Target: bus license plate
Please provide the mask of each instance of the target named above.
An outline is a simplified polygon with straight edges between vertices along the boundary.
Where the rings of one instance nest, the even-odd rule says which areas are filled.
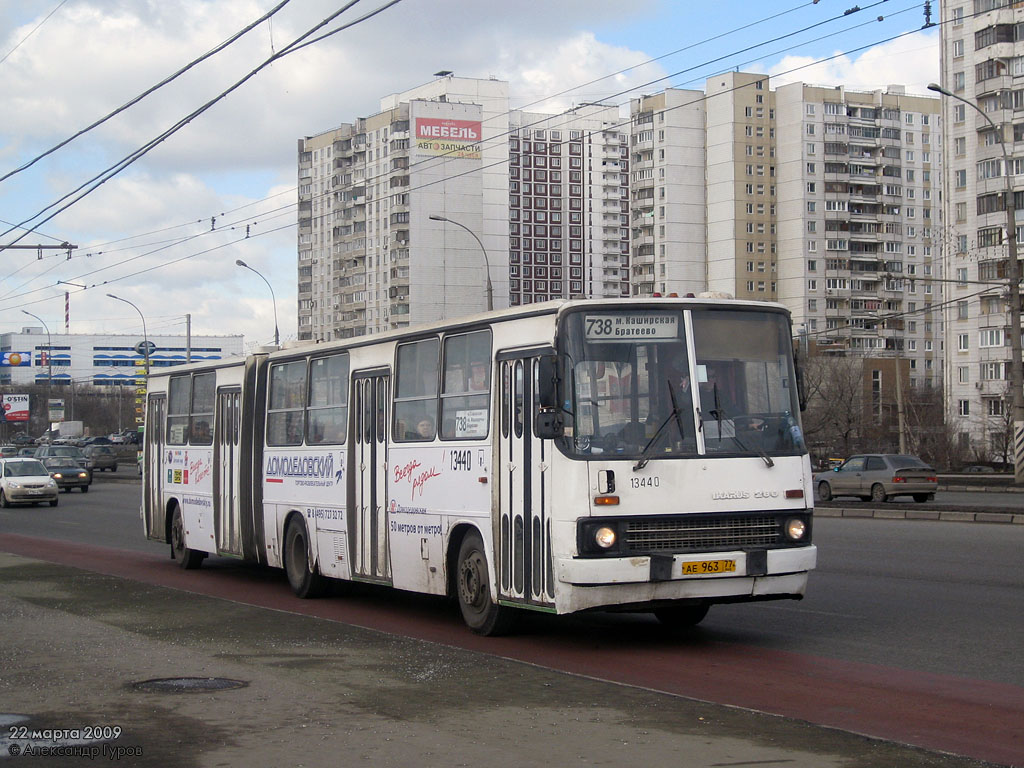
[[[682,565],[682,576],[728,573],[736,571],[736,560],[728,559],[730,560],[710,560],[691,562],[684,562]]]

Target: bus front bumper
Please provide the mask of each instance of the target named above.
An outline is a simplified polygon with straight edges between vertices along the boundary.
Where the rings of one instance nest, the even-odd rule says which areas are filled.
[[[772,596],[797,598],[804,594],[808,572],[816,566],[817,548],[813,546],[748,552],[737,551],[652,557],[648,556],[613,558],[561,558],[556,561],[556,577],[559,582],[583,588],[565,591],[569,605],[556,598],[558,612],[570,612],[614,604],[655,602],[667,600],[723,600],[764,599]],[[723,561],[733,563],[736,570],[688,575],[683,572],[720,567]]]

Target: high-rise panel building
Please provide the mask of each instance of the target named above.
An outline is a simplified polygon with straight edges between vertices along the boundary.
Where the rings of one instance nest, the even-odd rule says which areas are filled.
[[[619,117],[617,108],[603,105],[582,105],[559,116],[515,111],[510,118],[509,153],[509,301],[511,306],[569,297],[616,297],[629,295],[629,171],[628,126]]]
[[[299,338],[345,338],[483,310],[489,265],[495,308],[565,297],[649,296],[717,291],[748,299],[781,301],[792,310],[797,329],[832,353],[908,358],[912,386],[939,384],[942,372],[941,262],[941,142],[938,99],[905,94],[899,86],[868,92],[795,83],[773,89],[763,74],[732,72],[708,78],[705,91],[671,89],[632,100],[628,119],[612,106],[587,103],[558,115],[510,110],[507,83],[442,75],[428,84],[382,99],[380,111],[299,142]]]
[[[795,325],[820,348],[834,353],[907,357],[911,386],[938,386],[942,376],[941,282],[942,229],[941,224],[941,137],[937,98],[909,95],[899,86],[870,92],[794,83],[771,89],[766,75],[736,72],[709,77],[704,92],[670,90],[632,102],[633,295],[716,291],[747,299],[780,301],[792,310]]]
[[[507,82],[454,77],[446,74],[416,89],[382,98],[380,112],[299,141],[298,153],[299,209],[298,252],[299,339],[346,338],[483,310],[486,306],[485,284],[489,263],[496,307],[508,306],[508,134],[509,128]]]
[[[707,273],[705,170],[706,130],[704,94],[699,91],[669,89],[631,101],[631,161],[630,184],[631,219],[631,294],[637,296],[695,293],[706,289]]]
[[[980,107],[989,120],[965,103],[951,98],[943,98],[945,169],[946,259],[947,295],[946,347],[949,361],[945,377],[949,423],[957,424],[961,444],[1000,454],[1006,444],[1012,398],[1010,390],[1010,334],[1022,331],[1012,327],[1006,291],[1007,265],[1005,191],[1008,171],[1014,181],[1024,163],[1024,125],[1018,117],[1024,105],[1024,92],[1016,79],[1024,73],[1024,6],[1008,0],[954,0],[942,3],[941,48],[942,87]],[[1014,210],[1024,208],[1023,192],[1014,190]],[[1022,227],[1016,224],[1017,238],[1021,243]],[[1010,160],[1010,169],[1005,168],[1004,149]]]

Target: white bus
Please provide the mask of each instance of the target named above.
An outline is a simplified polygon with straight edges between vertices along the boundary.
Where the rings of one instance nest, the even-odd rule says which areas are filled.
[[[231,557],[282,569],[299,597],[319,596],[330,579],[366,581],[417,592],[456,596],[468,627],[481,635],[506,632],[521,608],[561,614],[592,609],[653,612],[665,624],[690,627],[703,619],[711,604],[802,597],[817,555],[812,536],[812,473],[799,422],[800,405],[788,312],[776,304],[706,299],[555,301],[368,337],[255,353],[243,359],[188,365],[149,376],[145,433],[143,517],[147,537],[167,543],[183,568],[196,568],[207,555]]]

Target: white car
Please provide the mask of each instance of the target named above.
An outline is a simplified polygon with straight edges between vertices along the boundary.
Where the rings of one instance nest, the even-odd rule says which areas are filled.
[[[37,504],[47,501],[52,508],[59,504],[58,495],[59,490],[57,484],[51,477],[49,472],[39,460],[34,458],[9,458],[0,460],[0,506],[5,508],[18,503]]]

